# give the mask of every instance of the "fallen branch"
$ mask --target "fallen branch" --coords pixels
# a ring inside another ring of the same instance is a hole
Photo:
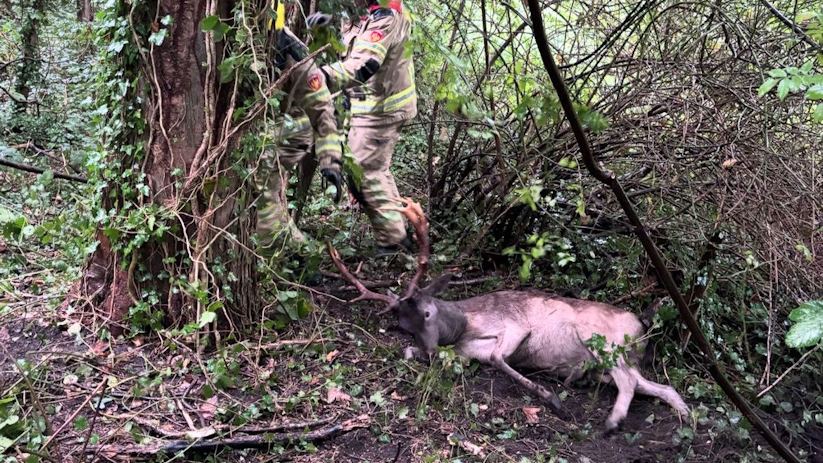
[[[696,321],[688,304],[679,291],[662,258],[619,181],[611,171],[603,170],[597,163],[560,71],[557,66],[545,32],[541,9],[538,0],[527,0],[536,44],[546,70],[558,96],[559,101],[568,120],[580,150],[582,158],[587,169],[593,177],[610,187],[633,227],[635,233],[651,260],[663,284],[669,293],[678,309],[683,320],[703,355],[703,362],[712,376],[731,401],[758,431],[775,451],[788,462],[800,463],[799,459],[791,450],[763,421],[730,382],[717,362],[714,351]]]
[[[372,423],[369,415],[361,415],[344,422],[305,433],[285,433],[269,434],[258,436],[246,436],[220,440],[197,442],[177,442],[169,444],[159,443],[148,445],[103,445],[89,446],[86,450],[87,454],[97,454],[113,459],[118,456],[153,455],[162,453],[169,455],[179,452],[186,453],[206,453],[225,448],[236,449],[261,449],[266,450],[275,445],[287,445],[297,442],[320,442],[350,431],[355,429],[366,428]]]
[[[30,165],[11,161],[1,158],[0,159],[0,165],[32,173],[41,174],[45,172],[45,169]],[[53,172],[54,177],[57,178],[83,183],[88,183],[87,178],[59,172]]]
[[[331,417],[309,422],[286,423],[272,426],[244,426],[238,427],[234,426],[222,425],[211,426],[205,429],[211,428],[211,434],[218,432],[229,431],[233,434],[259,434],[301,430],[313,428],[331,423],[336,417]],[[131,421],[145,428],[152,434],[157,437],[174,438],[185,438],[192,435],[193,431],[179,431],[165,428],[159,421],[150,419],[135,415],[119,414],[121,415],[103,415],[107,418],[119,420]],[[204,430],[199,430],[195,432],[201,432]]]

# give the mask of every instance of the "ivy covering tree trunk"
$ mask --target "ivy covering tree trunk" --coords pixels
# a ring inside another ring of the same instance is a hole
[[[272,42],[267,25],[273,13],[267,2],[215,0],[120,1],[106,11],[98,36],[110,67],[107,78],[97,82],[102,94],[98,112],[107,153],[98,174],[104,181],[97,250],[87,264],[78,292],[108,318],[116,335],[125,328],[154,330],[164,325],[195,327],[219,319],[222,328],[240,329],[259,319],[260,301],[252,232],[256,219],[253,209],[253,177],[262,149],[255,136],[244,142],[241,137],[266,114],[277,85],[270,82],[267,44]]]
[[[40,76],[39,41],[39,31],[45,12],[45,0],[26,0],[20,3],[21,18],[20,41],[20,47],[21,53],[16,77],[14,90],[16,94],[14,100],[16,112],[23,112],[27,109],[32,86],[36,84]]]

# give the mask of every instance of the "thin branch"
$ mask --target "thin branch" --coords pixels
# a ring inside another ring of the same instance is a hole
[[[816,50],[821,53],[823,53],[823,46],[807,34],[796,24],[788,18],[767,0],[761,0],[761,3],[779,20],[787,26],[801,38],[805,42],[810,45]]]
[[[95,390],[91,392],[85,400],[66,420],[46,441],[42,446],[41,450],[45,451],[57,436],[60,436],[62,432],[69,424],[73,423],[75,419],[84,408],[88,405],[98,392],[100,390],[105,386],[108,380],[108,376],[106,376],[95,389]]]

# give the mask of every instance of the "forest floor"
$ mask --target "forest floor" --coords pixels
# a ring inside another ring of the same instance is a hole
[[[34,410],[44,410],[53,439],[47,444],[54,461],[166,461],[425,462],[443,461],[578,462],[774,461],[744,429],[718,426],[712,416],[722,414],[725,404],[702,404],[682,394],[696,411],[691,422],[682,422],[669,407],[647,397],[637,396],[620,431],[605,436],[602,425],[617,395],[611,386],[582,386],[571,389],[544,375],[532,376],[560,393],[566,417],[558,417],[499,372],[464,360],[445,350],[431,365],[402,360],[401,351],[412,339],[394,330],[390,317],[378,320],[367,317],[368,303],[354,307],[317,297],[313,314],[278,333],[264,334],[256,343],[239,343],[224,338],[221,349],[207,349],[199,354],[192,340],[164,334],[103,342],[78,313],[66,313],[56,301],[48,305],[42,296],[26,300],[8,300],[0,315],[0,391],[15,391],[17,414],[31,425]],[[275,438],[288,440],[264,450],[219,448],[179,457],[158,453],[160,447],[173,442],[268,441]],[[304,423],[283,430],[282,424]],[[19,369],[28,371],[24,380]]]

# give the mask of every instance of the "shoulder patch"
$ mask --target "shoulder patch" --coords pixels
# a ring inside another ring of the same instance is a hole
[[[374,43],[374,42],[378,42],[383,39],[385,35],[383,31],[381,30],[375,30],[370,33],[369,40]]]
[[[322,79],[319,73],[315,73],[308,77],[307,82],[308,86],[314,91],[320,90],[322,86]]]

